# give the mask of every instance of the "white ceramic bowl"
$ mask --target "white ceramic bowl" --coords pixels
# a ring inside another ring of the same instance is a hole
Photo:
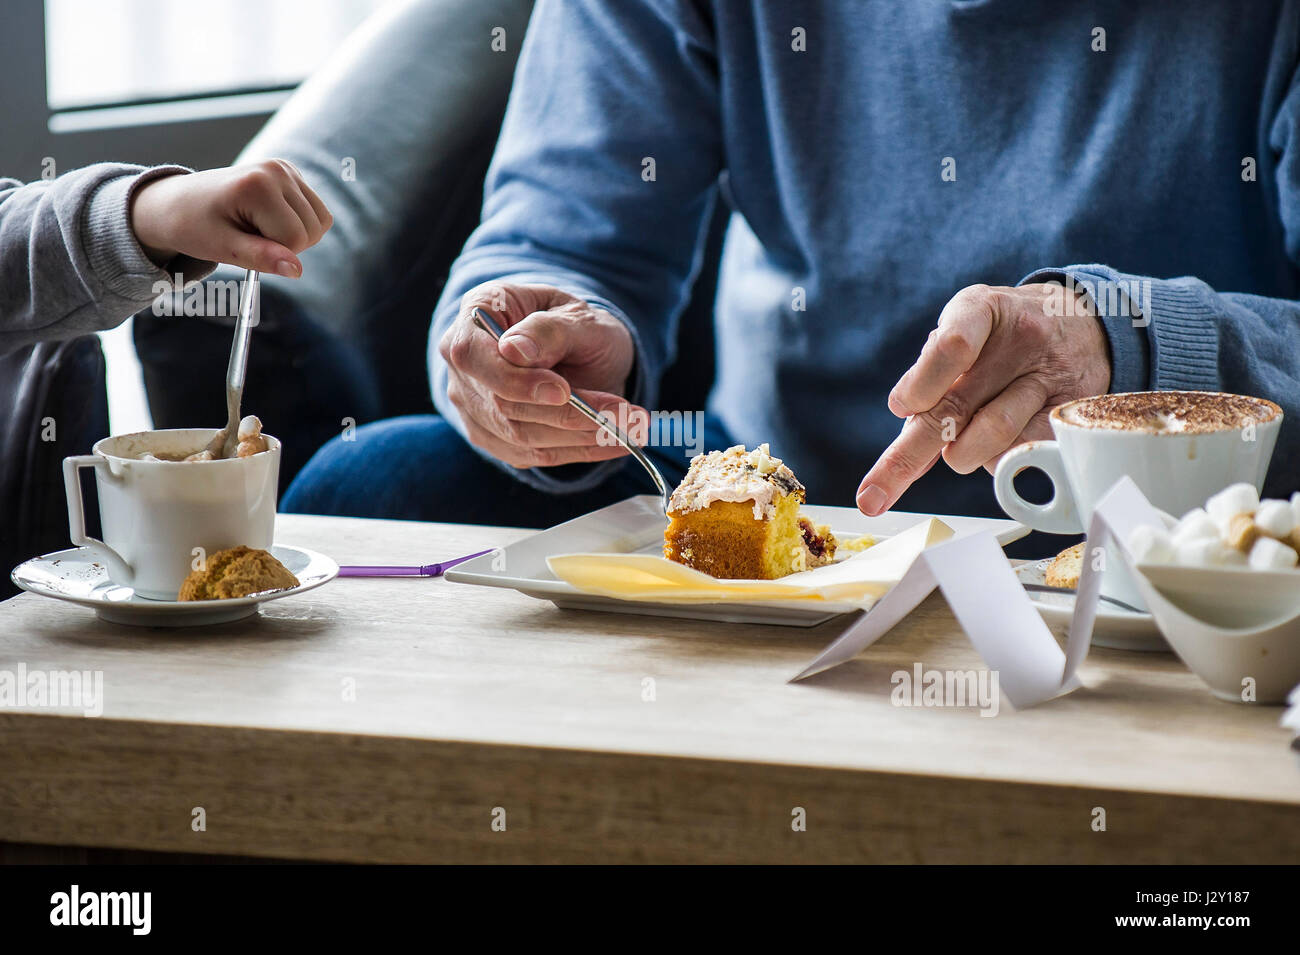
[[[1263,571],[1242,567],[1202,567],[1167,564],[1138,565],[1135,580],[1163,635],[1187,666],[1207,683],[1216,697],[1233,702],[1283,703],[1292,689],[1300,684],[1300,570]]]

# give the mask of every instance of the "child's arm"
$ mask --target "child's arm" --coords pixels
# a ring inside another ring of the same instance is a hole
[[[296,254],[316,243],[333,222],[328,210],[289,163],[273,159],[245,166],[195,173],[173,166],[150,169],[106,163],[71,172],[53,181],[26,185],[0,179],[0,353],[39,340],[65,338],[113,327],[175,287],[177,273],[188,283],[206,277],[218,261],[296,278],[303,268]]]

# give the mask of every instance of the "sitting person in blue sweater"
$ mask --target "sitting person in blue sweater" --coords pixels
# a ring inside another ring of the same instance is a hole
[[[895,506],[950,513],[997,514],[988,480],[966,477],[1022,441],[1047,436],[1050,407],[1081,395],[1149,389],[1230,390],[1274,399],[1288,412],[1267,487],[1276,496],[1300,485],[1300,4],[1207,0],[1172,8],[1108,2],[1043,10],[1022,0],[754,4],[748,0],[540,0],[529,27],[477,229],[450,274],[430,332],[429,371],[440,415],[378,421],[323,447],[287,493],[285,510],[543,525],[650,487],[642,472],[565,402],[571,390],[617,416],[652,409],[699,258],[703,228],[717,201],[732,208],[716,303],[717,375],[705,414],[707,447],[769,442],[822,503],[856,503],[870,515]],[[508,331],[498,344],[469,321],[472,307],[483,306]],[[658,446],[661,465],[682,474],[686,449]]]

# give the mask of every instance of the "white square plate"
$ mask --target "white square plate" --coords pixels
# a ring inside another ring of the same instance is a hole
[[[716,604],[674,604],[624,600],[582,592],[552,574],[546,562],[548,557],[573,553],[629,553],[662,554],[665,523],[656,495],[636,496],[540,532],[497,551],[469,560],[444,574],[449,581],[514,589],[565,608],[724,621],[809,627],[858,608],[848,604],[828,602],[815,608],[776,601]],[[959,536],[990,529],[1002,546],[1026,535],[1029,529],[1014,520],[893,512],[870,518],[853,508],[810,505],[801,510],[816,523],[829,525],[838,538],[849,538],[870,534],[879,539],[890,537],[934,516],[945,523]]]

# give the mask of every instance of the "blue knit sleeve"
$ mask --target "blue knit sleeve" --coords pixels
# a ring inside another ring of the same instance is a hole
[[[459,299],[470,289],[489,280],[553,285],[607,309],[630,329],[636,349],[636,382],[630,400],[652,408],[660,375],[670,360],[677,319],[685,305],[700,262],[703,236],[723,165],[717,75],[711,23],[692,0],[542,0],[536,5],[525,41],[498,146],[486,180],[482,222],[453,266],[432,324],[428,361],[435,405],[464,434],[464,427],[446,396],[447,370],[436,345],[457,314]],[[531,485],[555,492],[591,488],[624,462],[617,460],[582,468],[507,470]]]
[[[1093,298],[1113,353],[1111,391],[1184,389],[1234,392],[1268,398],[1282,406],[1285,416],[1267,482],[1266,493],[1282,496],[1300,488],[1300,302],[1292,299],[1216,290],[1195,277],[1157,278],[1124,273],[1105,265],[1086,264],[1039,270],[1023,279],[1022,283],[1068,277]],[[1275,189],[1274,200],[1288,257],[1300,269],[1300,80],[1294,79],[1269,129],[1269,180],[1260,184]]]

